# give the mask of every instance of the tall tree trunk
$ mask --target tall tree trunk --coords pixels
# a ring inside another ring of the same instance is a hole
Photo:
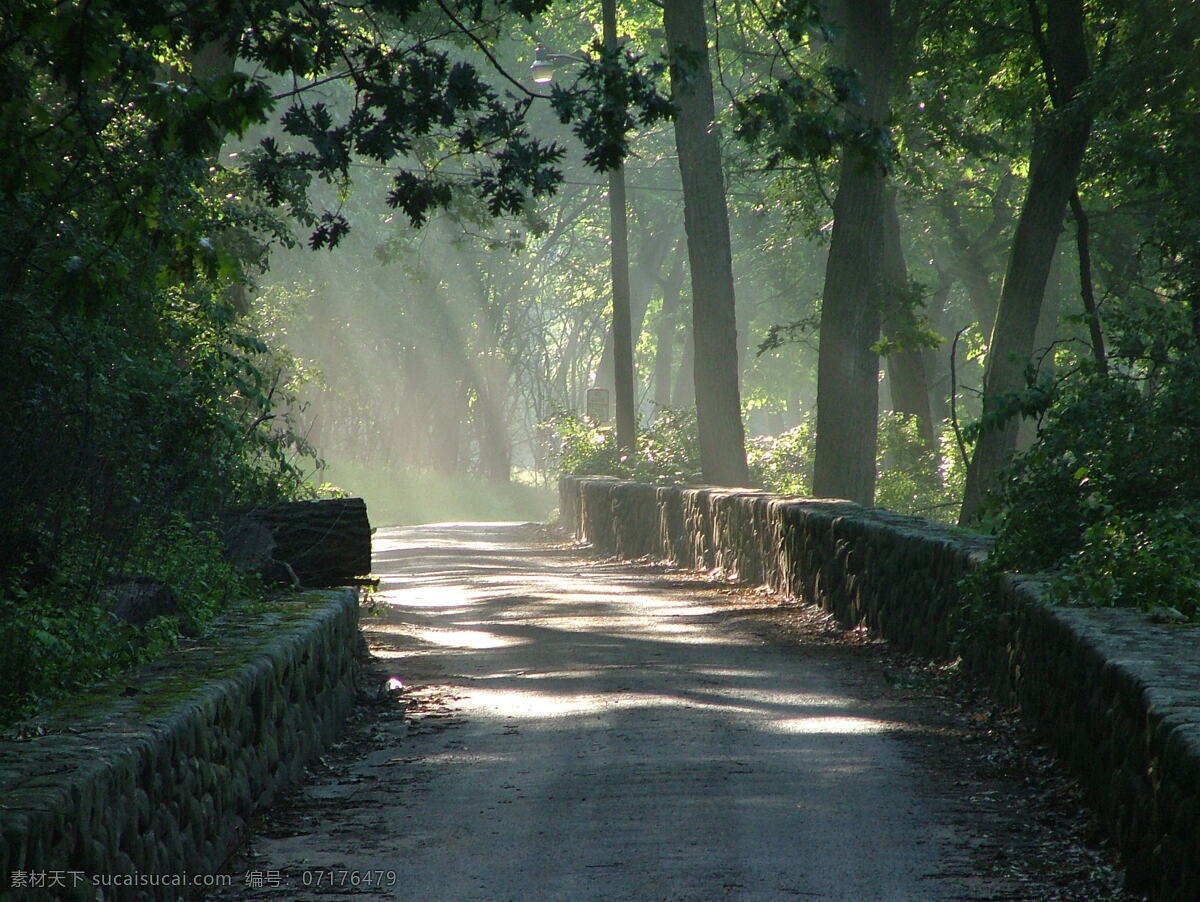
[[[665,229],[653,235],[642,234],[637,242],[640,247],[640,252],[629,274],[630,318],[632,346],[636,348],[645,324],[645,317],[653,292],[653,288],[667,254],[669,234]],[[600,361],[597,366],[594,386],[614,390],[615,386],[613,358],[613,332],[611,325],[605,336],[605,342]]]
[[[499,355],[480,359],[478,366],[477,397],[479,407],[476,420],[481,475],[486,479],[508,483],[511,476],[512,445],[506,422],[504,404],[508,383],[507,365]]]
[[[985,368],[983,391],[983,417],[994,416],[998,405],[1006,395],[1022,390],[1024,368],[1032,353],[1045,288],[1068,202],[1074,190],[1092,122],[1088,112],[1066,105],[1076,97],[1089,72],[1082,0],[1048,0],[1045,35],[1035,22],[1038,41],[1044,41],[1048,80],[1058,113],[1054,121],[1038,129],[1032,153],[1028,191],[1017,225]],[[968,469],[960,524],[967,525],[975,520],[990,488],[1015,449],[1019,427],[1018,419],[1010,417],[1001,424],[985,422]]]
[[[949,417],[949,350],[948,343],[937,349],[926,349],[921,352],[925,367],[927,381],[929,385],[929,405],[935,423],[941,423]],[[947,331],[945,325],[947,303],[954,280],[949,272],[937,267],[939,275],[938,285],[926,310],[933,330],[944,337]]]
[[[682,247],[669,274],[661,283],[663,300],[656,332],[656,345],[653,378],[654,382],[653,395],[655,405],[668,408],[671,404],[671,382],[673,353],[682,289],[683,267]]]
[[[873,503],[876,473],[879,356],[872,348],[879,338],[881,307],[877,294],[882,282],[885,173],[880,163],[852,147],[844,155],[833,209],[834,220],[822,302],[818,367],[817,416],[813,488],[815,496],[845,498],[869,506]],[[841,5],[845,64],[859,73],[865,106],[855,112],[877,127],[886,120],[891,62],[890,12],[888,0],[860,0]]]
[[[682,184],[691,276],[695,357],[694,376],[701,465],[704,480],[710,484],[744,485],[749,482],[740,399],[734,289],[728,219],[719,143],[714,128],[715,116],[703,0],[663,0],[663,16],[671,63],[672,98],[679,111],[674,127]]]
[[[462,449],[464,425],[470,422],[469,394],[472,385],[478,385],[484,378],[476,358],[443,293],[432,292],[420,295],[415,311],[416,326],[425,336],[415,351],[415,369],[409,383],[409,390],[414,396],[427,398],[431,408],[427,416],[433,434],[427,444],[428,462],[440,473],[462,473],[468,468]],[[404,433],[414,433],[412,419],[399,414],[396,419]],[[448,347],[465,349],[462,355],[446,355],[443,349]],[[484,389],[477,391],[482,398]]]
[[[637,444],[634,360],[634,340],[630,302],[625,180],[623,166],[609,173],[612,304],[613,363],[614,373],[614,400],[617,442],[621,449],[632,452]]]
[[[888,356],[887,363],[893,410],[917,418],[922,439],[928,447],[934,447],[936,440],[929,398],[929,389],[924,359],[919,349],[901,349]],[[908,275],[903,252],[899,220],[894,190],[887,190],[884,199],[884,235],[882,263],[882,274],[885,291],[907,292]],[[896,329],[901,311],[893,310],[889,322],[885,322],[885,328],[892,332]]]
[[[683,409],[695,406],[695,386],[694,371],[695,351],[694,330],[688,329],[685,335],[684,343],[672,393],[672,406],[677,409]]]
[[[1077,255],[1079,266],[1080,293],[1088,323],[1093,355],[1098,371],[1103,375],[1108,376],[1107,355],[1100,316],[1095,298],[1092,274],[1089,219],[1076,189],[1069,202],[1077,225],[1076,239]]]
[[[992,219],[983,232],[973,236],[969,236],[960,218],[955,197],[943,197],[940,209],[946,221],[948,239],[955,255],[954,274],[966,290],[983,332],[988,335],[996,320],[997,300],[992,287],[992,273],[984,262],[992,256],[994,246],[1008,226],[1012,216],[1007,201],[1017,180],[1011,171],[1006,171],[999,182],[991,200]]]
[[[1052,377],[1054,372],[1053,345],[1057,337],[1059,314],[1063,298],[1068,290],[1063,278],[1063,244],[1061,235],[1053,256],[1034,339],[1032,361],[1040,375]],[[1017,442],[1014,450],[1023,451],[1029,448],[1036,438],[1038,425],[1034,418],[1021,417],[1018,424]]]
[[[966,291],[979,324],[982,334],[989,334],[996,320],[997,304],[988,272],[974,256],[960,256],[956,264],[956,276]]]
[[[637,444],[634,360],[634,339],[630,303],[626,185],[623,164],[608,173],[609,187],[612,305],[613,357],[615,392],[616,433],[619,448],[632,453]],[[614,53],[617,47],[616,0],[602,0],[603,37],[606,50]]]

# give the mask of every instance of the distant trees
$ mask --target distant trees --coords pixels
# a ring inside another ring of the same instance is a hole
[[[37,134],[38,141],[13,141],[3,184],[12,237],[0,260],[23,334],[43,334],[63,311],[145,322],[147,336],[181,316],[218,346],[243,349],[223,361],[260,389],[231,389],[263,437],[286,422],[266,409],[284,395],[293,365],[258,355],[252,285],[297,221],[314,249],[347,242],[351,225],[414,283],[358,282],[395,306],[370,343],[395,359],[405,398],[387,399],[389,416],[434,420],[390,440],[396,455],[417,464],[502,477],[542,453],[535,426],[561,407],[579,407],[589,376],[606,385],[613,369],[604,354],[606,231],[597,176],[637,149],[629,164],[635,405],[696,403],[705,480],[745,483],[745,430],[783,432],[816,413],[813,491],[873,503],[881,454],[877,422],[896,413],[933,458],[930,478],[949,486],[971,459],[962,518],[973,519],[1015,448],[1018,420],[1031,423],[1054,403],[1048,368],[1070,379],[1081,346],[1098,369],[1134,369],[1114,331],[1150,290],[1179,298],[1188,193],[1167,196],[1147,160],[1184,145],[1189,97],[1183,59],[1195,26],[1187,9],[1113,10],[1078,0],[980,0],[947,4],[936,18],[911,2],[737,4],[670,0],[662,8],[623,11],[624,47],[605,51],[573,8],[512,0],[490,8],[433,4],[299,7],[255,0],[233,21],[203,3],[183,18],[154,3],[137,22],[105,0],[82,8],[21,9],[5,32],[15,88],[0,107],[14,134]],[[590,57],[542,97],[519,72],[537,39]],[[382,445],[387,426],[370,420],[386,387],[367,386],[337,414]],[[316,405],[265,459],[286,460],[328,429],[332,413],[313,423]],[[413,230],[437,220],[437,235],[469,238],[443,259]],[[667,112],[666,82],[651,61],[669,56],[675,133],[654,126]],[[220,156],[223,141],[242,133],[247,137],[236,161]],[[565,158],[567,128],[583,141],[583,161]],[[1173,364],[1150,342],[1156,373]],[[348,369],[324,364],[327,375],[354,381]],[[452,279],[433,262],[457,258]],[[290,275],[321,275],[289,260]],[[40,378],[16,362],[17,382]],[[254,64],[254,76],[229,63],[236,57]],[[129,45],[120,59],[96,48]]]
[[[1188,107],[1179,57],[1195,29],[1185,11],[1104,9],[1074,0],[988,0],[947,4],[935,18],[913,3],[698,5],[666,3],[661,33],[652,11],[630,10],[626,26],[632,55],[670,52],[682,205],[672,199],[662,137],[636,117],[638,151],[629,168],[634,273],[632,297],[638,403],[698,403],[701,452],[707,481],[742,482],[743,418],[757,430],[785,431],[816,411],[813,491],[873,503],[876,472],[903,459],[926,470],[923,483],[956,492],[970,460],[963,519],[972,519],[1011,458],[1021,420],[1026,442],[1054,399],[1054,379],[1068,379],[1084,359],[1122,362],[1108,335],[1137,292],[1129,272],[1141,266],[1151,242],[1177,248],[1157,212],[1174,208],[1173,223],[1185,222],[1175,201],[1121,182],[1125,171],[1141,186],[1153,181],[1142,163],[1149,129],[1184,131],[1162,111],[1170,104]],[[528,385],[534,407],[578,406],[587,371],[604,385],[612,369],[602,352],[604,227],[594,216],[578,216],[566,229],[542,233],[532,223],[518,241],[549,261],[575,255],[571,278],[558,281],[536,265],[528,270],[538,301],[543,373],[504,339],[509,402]],[[570,13],[546,20],[563,50],[588,44],[595,36]],[[686,267],[670,236],[681,205],[689,241]],[[913,496],[910,508],[946,515],[951,505],[939,494],[935,510]],[[1147,93],[1154,112],[1134,113],[1134,85]],[[1076,241],[1060,241],[1067,205],[1072,211]],[[902,434],[925,450],[907,455],[893,445]],[[1168,286],[1166,263],[1148,279],[1168,293]],[[900,425],[880,444],[877,422]],[[635,131],[627,118],[617,131],[628,141]],[[625,148],[617,141],[604,146],[611,160]],[[585,110],[559,98],[557,111]],[[689,303],[694,328],[680,328]],[[518,290],[504,304],[522,306]]]
[[[756,150],[744,163],[774,173],[773,202],[785,197],[813,232],[830,236],[818,324],[798,300],[791,322],[777,320],[762,345],[768,353],[820,341],[814,491],[872,502],[879,353],[886,355],[891,406],[914,418],[924,445],[943,442],[933,415],[955,414],[956,440],[941,447],[943,472],[961,474],[963,452],[970,461],[962,518],[972,522],[1014,452],[1019,422],[1031,423],[1053,406],[1057,382],[1090,365],[1103,374],[1113,369],[1108,329],[1141,304],[1129,276],[1132,258],[1178,242],[1162,243],[1148,223],[1179,204],[1160,195],[1132,202],[1122,173],[1145,185],[1144,159],[1156,135],[1177,134],[1163,119],[1168,91],[1187,109],[1181,53],[1197,39],[1196,21],[1190,10],[1107,8],[1072,0],[948,3],[935,18],[910,3],[715,5],[722,85],[730,90],[738,131]],[[1150,277],[1168,296],[1178,297],[1172,250]],[[1068,205],[1077,240],[1059,242]],[[936,355],[926,345],[935,326],[946,343]],[[1133,91],[1150,98],[1144,110],[1125,105]],[[1095,210],[1087,209],[1087,184],[1093,185]],[[895,190],[880,192],[887,173]],[[1106,208],[1123,203],[1119,216]]]
[[[293,244],[296,224],[315,250],[345,241],[353,172],[365,165],[387,169],[378,207],[416,225],[457,206],[474,206],[480,221],[524,215],[561,185],[561,147],[533,136],[526,122],[534,96],[517,79],[498,89],[486,75],[497,21],[509,28],[546,9],[546,0],[514,0],[492,4],[279,2],[173,4],[98,1],[80,4],[7,3],[0,24],[0,299],[4,481],[0,488],[0,670],[23,677],[0,696],[0,718],[69,683],[72,669],[85,679],[171,642],[170,625],[137,638],[120,631],[99,605],[112,574],[147,572],[175,585],[188,612],[202,620],[243,589],[220,559],[213,514],[227,506],[307,493],[315,451],[295,390],[303,364],[270,344],[253,290],[269,267],[271,249]],[[633,119],[608,114],[619,106],[651,121],[666,105],[629,59],[620,56],[552,99],[579,132],[591,164],[601,169],[619,163]],[[511,358],[494,332],[476,344],[490,352],[448,376],[440,399],[450,406],[477,406],[483,469],[506,478],[511,457],[507,428]],[[225,142],[258,129],[262,140],[230,157]],[[436,442],[456,444],[449,429]]]

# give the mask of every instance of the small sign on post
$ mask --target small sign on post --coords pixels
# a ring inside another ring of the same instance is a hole
[[[586,393],[586,417],[596,426],[606,424],[609,420],[610,414],[609,391],[603,388],[589,388]]]

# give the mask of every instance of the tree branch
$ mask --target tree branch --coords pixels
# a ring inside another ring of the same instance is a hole
[[[530,90],[519,80],[512,76],[497,59],[485,43],[469,28],[462,22],[443,0],[436,0],[437,5],[462,33],[485,55],[496,71],[529,98],[550,99],[550,95],[544,94]]]

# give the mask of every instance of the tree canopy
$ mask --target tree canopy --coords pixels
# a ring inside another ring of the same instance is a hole
[[[1200,14],[1191,4],[1131,4],[1107,0],[966,0],[853,4],[785,0],[668,5],[691,16],[688,35],[656,4],[618,6],[618,46],[601,41],[600,8],[530,0],[33,2],[0,0],[0,296],[4,482],[0,484],[0,625],[11,671],[28,674],[5,705],[27,708],[46,659],[114,627],[99,613],[113,576],[205,572],[208,585],[234,585],[211,535],[216,514],[232,506],[315,493],[326,478],[446,486],[544,484],[557,465],[668,480],[742,480],[743,427],[752,480],[779,490],[836,494],[940,519],[963,521],[996,532],[1004,566],[1058,570],[1075,596],[1149,599],[1137,576],[1152,571],[1155,594],[1189,617],[1197,497],[1191,467],[1200,340],[1200,188],[1190,172],[1200,146]],[[609,424],[586,417],[588,390],[613,387],[610,243],[603,174],[623,164],[628,195],[630,307],[639,434],[634,450],[616,448]],[[539,44],[564,59],[552,86],[535,86],[527,72]],[[215,612],[227,592],[191,587],[195,608]],[[142,653],[102,652],[83,669],[93,673]],[[683,108],[701,82],[711,82],[713,109]],[[684,198],[699,186],[717,187],[702,214]],[[106,648],[146,647],[118,630]],[[728,251],[709,242],[727,218]]]

